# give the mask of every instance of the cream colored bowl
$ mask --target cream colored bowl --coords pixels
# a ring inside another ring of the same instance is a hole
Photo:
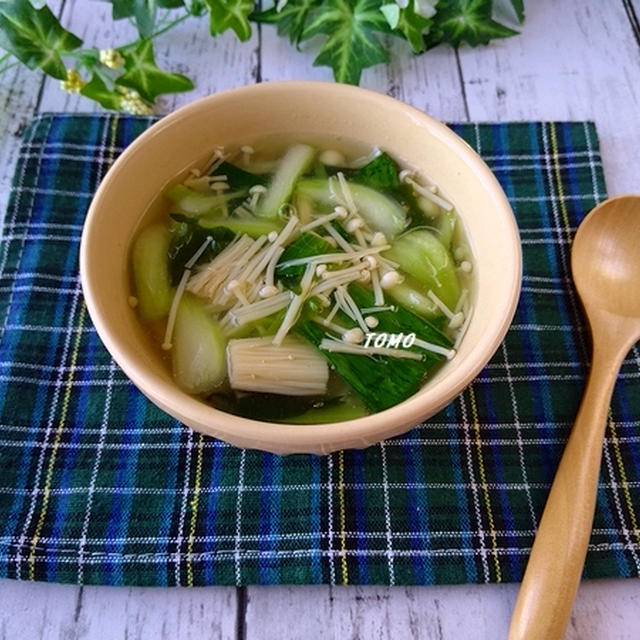
[[[521,250],[517,227],[508,202],[498,182],[479,156],[446,126],[414,108],[382,94],[334,83],[289,82],[262,84],[226,91],[197,101],[168,115],[135,140],[113,165],[97,191],[87,216],[81,244],[80,262],[82,283],[88,309],[98,334],[122,370],[150,400],[189,427],[241,447],[256,448],[283,454],[297,452],[325,453],[344,448],[360,448],[401,433],[436,413],[457,396],[473,379],[498,348],[512,319],[519,293],[521,277]],[[367,417],[341,423],[298,426],[255,421],[220,412],[178,389],[128,303],[130,292],[129,258],[130,244],[150,203],[172,178],[209,154],[215,147],[282,132],[344,136],[378,146],[423,171],[451,198],[463,222],[474,257],[475,288],[473,316],[458,352],[420,392],[395,407]]]

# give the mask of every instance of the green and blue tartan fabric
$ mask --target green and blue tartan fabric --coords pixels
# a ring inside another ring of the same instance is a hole
[[[153,120],[136,117],[61,114],[40,116],[25,131],[0,247],[0,577],[60,582],[120,585],[195,585],[305,583],[410,585],[517,581],[521,578],[540,514],[580,399],[589,361],[589,336],[569,274],[570,241],[584,213],[606,196],[597,136],[592,122],[456,124],[451,127],[481,153],[500,180],[516,212],[524,249],[524,286],[514,322],[502,346],[474,383],[439,415],[402,436],[361,451],[341,451],[325,457],[306,455],[279,456],[237,448],[192,432],[154,407],[131,385],[103,348],[86,313],[78,277],[78,248],[84,217],[92,194],[115,157]],[[626,361],[616,388],[607,431],[595,521],[584,576],[637,576],[640,572],[640,354],[636,348]]]

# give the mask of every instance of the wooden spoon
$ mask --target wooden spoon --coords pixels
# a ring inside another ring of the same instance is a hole
[[[620,366],[629,350],[640,338],[640,196],[621,196],[603,202],[590,212],[578,229],[572,248],[572,265],[573,277],[591,327],[593,352],[590,374],[579,411],[556,474],[537,532],[510,625],[509,640],[560,640],[564,634],[580,579],[592,528],[603,443],[610,399]]]

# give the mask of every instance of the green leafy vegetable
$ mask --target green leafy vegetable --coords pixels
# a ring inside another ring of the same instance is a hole
[[[144,229],[137,238],[133,246],[132,261],[134,280],[139,312],[142,318],[148,321],[158,320],[166,316],[169,311],[173,295],[167,263],[167,258],[170,242],[170,234],[167,228],[161,224],[155,224]]]
[[[402,282],[394,285],[388,290],[388,293],[394,301],[416,314],[426,319],[430,320],[440,327],[444,324],[443,319],[445,318],[434,302],[427,296],[423,286],[414,278],[410,276],[406,276]]]
[[[444,356],[423,350],[424,357],[419,360],[407,359],[378,355],[365,356],[321,350],[324,355],[337,372],[358,394],[369,409],[375,412],[389,408],[405,400],[418,391],[429,371],[443,360]],[[401,333],[415,332],[418,338],[445,347],[450,347],[451,343],[434,325],[401,307],[397,307],[394,311],[386,311],[376,314],[379,323],[376,331],[396,334]],[[313,320],[301,319],[293,330],[318,347],[326,335],[325,329]],[[372,306],[374,301],[372,293],[365,288],[350,284],[348,291],[360,308]]]
[[[398,188],[400,184],[398,176],[399,167],[396,162],[385,152],[381,153],[368,163],[348,176],[351,180],[382,191],[392,191]]]
[[[382,193],[363,184],[351,183],[348,187],[361,217],[365,220],[372,230],[384,233],[387,238],[392,238],[403,230],[406,224],[406,214],[398,202]],[[298,181],[297,191],[313,200],[322,204],[333,204],[329,182],[325,180],[312,178]]]
[[[323,238],[311,233],[302,233],[295,241],[288,245],[280,258],[276,271],[278,276],[288,288],[293,289],[296,287],[306,268],[305,264],[291,266],[287,266],[287,262],[304,258],[310,258],[314,256],[333,252],[335,248]]]
[[[302,414],[288,417],[287,422],[291,424],[304,424],[327,423],[340,422],[365,416],[368,413],[366,408],[358,396],[353,395],[349,396],[338,396],[323,401],[321,406],[314,405],[311,409]]]
[[[453,261],[449,252],[433,233],[426,229],[419,228],[408,232],[394,241],[390,249],[383,254],[387,258],[398,263],[403,271],[413,277],[424,289],[424,293],[431,291],[452,311],[460,295],[460,285]]]
[[[235,234],[245,234],[253,238],[257,238],[263,235],[267,235],[272,232],[277,232],[281,230],[281,223],[277,221],[254,219],[246,219],[229,217],[227,218],[221,218],[216,216],[210,217],[205,216],[199,219],[200,226],[205,229],[214,229],[223,227],[231,231]]]
[[[297,180],[308,168],[312,163],[315,152],[314,148],[305,144],[295,144],[288,149],[280,160],[267,190],[259,202],[256,212],[257,217],[277,218],[282,206],[289,201]]]
[[[230,211],[241,204],[249,194],[252,186],[259,185],[264,186],[267,182],[266,177],[246,171],[228,162],[223,162],[214,173],[218,176],[226,176],[226,182],[231,190],[216,194],[199,192],[182,184],[178,184],[168,190],[166,195],[178,209],[182,213],[189,216],[201,216],[218,214],[223,215],[221,210],[225,207]]]
[[[411,396],[418,390],[425,368],[420,360],[393,359],[388,357],[355,355],[346,353],[323,351],[323,353],[332,366],[338,373],[362,398],[369,410],[376,412],[391,407]],[[295,329],[297,333],[318,347],[325,337],[325,331],[322,326],[311,320],[298,322]]]
[[[174,223],[171,229],[171,243],[167,254],[169,259],[171,282],[175,285],[180,279],[185,265],[209,237],[213,242],[201,255],[196,264],[201,264],[211,260],[232,241],[237,234],[245,234],[254,238],[268,234],[273,231],[278,232],[281,227],[276,223],[264,220],[212,217],[192,217],[187,215],[174,213],[170,215]]]
[[[420,226],[432,226],[438,233],[441,240],[445,246],[449,246],[453,229],[447,226],[451,221],[451,216],[442,210],[434,203],[428,202],[433,208],[433,217],[439,219],[435,225],[418,203],[412,186],[399,180],[399,174],[400,168],[392,158],[386,153],[381,153],[360,169],[345,174],[350,181],[356,182],[376,190],[383,191],[391,195],[407,214],[411,227]]]
[[[442,211],[439,217],[435,228],[437,232],[439,241],[450,251],[454,240],[453,239],[457,224],[457,219],[453,211]]]
[[[215,319],[202,301],[189,293],[184,293],[178,306],[173,337],[172,352],[172,367],[175,380],[182,389],[192,394],[205,394],[213,392],[225,380],[227,372],[225,358],[226,341]]]
[[[252,393],[242,393],[232,396],[219,394],[212,397],[213,405],[229,413],[252,419],[279,422],[285,421],[291,423],[297,422],[291,418],[298,415],[305,416],[319,400],[316,396],[290,396],[279,394],[250,392]],[[311,415],[315,414],[314,410]]]
[[[190,216],[217,215],[222,215],[221,211],[223,207],[238,198],[242,199],[247,193],[247,191],[239,192],[233,192],[213,195],[213,194],[208,195],[194,190],[187,187],[182,184],[178,184],[171,188],[167,193],[168,198],[176,205],[181,213]]]
[[[211,237],[211,241],[206,250],[201,255],[196,265],[210,261],[234,239],[236,233],[224,227],[219,227],[212,229],[201,227],[197,220],[183,217],[179,219],[174,215],[174,221],[170,227],[171,234],[170,243],[166,253],[168,259],[171,284],[176,286],[182,276],[186,264],[196,253],[207,239]]]
[[[469,313],[461,293],[453,255],[461,255],[447,247],[455,227],[455,214],[446,215],[447,202],[436,199],[436,212],[421,206],[432,227],[417,226],[401,234],[409,223],[405,206],[372,186],[401,195],[416,182],[408,178],[390,156],[381,154],[357,170],[342,157],[343,173],[331,165],[331,156],[305,144],[294,142],[280,156],[266,187],[247,189],[257,176],[231,164],[216,166],[205,175],[193,170],[185,180],[164,192],[171,207],[169,228],[156,222],[139,234],[133,250],[133,272],[142,317],[154,322],[167,318],[162,348],[170,351],[174,377],[182,388],[203,396],[214,394],[213,404],[234,413],[278,420],[296,417],[295,422],[339,421],[395,406],[415,393],[439,363],[456,355],[451,342],[461,340]],[[259,199],[275,193],[267,211],[292,198],[298,204],[302,197],[316,201],[309,211],[287,209],[274,218],[258,216]],[[316,170],[312,160],[317,157],[338,173],[324,178],[305,177]],[[308,396],[309,403],[298,404],[285,396]],[[432,202],[431,193],[418,189],[416,193]],[[157,309],[150,306],[152,293],[158,295]],[[263,149],[258,144],[257,155],[264,164]],[[234,185],[218,184],[231,176]],[[193,268],[205,260],[210,263],[204,268]],[[459,264],[462,271],[470,271],[470,265]]]
[[[438,328],[434,323],[418,316],[402,306],[396,306],[391,310],[382,311],[376,314],[379,323],[376,328],[378,332],[401,333],[415,332],[417,337],[434,344],[445,347],[451,347],[451,341]],[[349,287],[349,293],[359,307],[364,308],[374,306],[373,294],[369,289],[352,283]],[[424,359],[430,363],[440,362],[442,358],[432,353],[424,352]]]
[[[218,175],[223,175],[227,176],[227,180],[232,190],[238,190],[243,189],[247,191],[253,186],[258,185],[267,185],[267,179],[265,176],[249,172],[231,163],[225,161],[220,164],[215,173]]]

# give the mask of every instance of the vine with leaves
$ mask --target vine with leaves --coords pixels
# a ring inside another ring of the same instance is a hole
[[[62,90],[78,93],[109,109],[141,114],[151,113],[157,98],[164,94],[188,91],[195,87],[186,75],[159,68],[155,61],[154,40],[186,20],[207,19],[212,38],[231,29],[241,42],[251,38],[253,25],[259,23],[272,25],[297,48],[316,36],[320,38],[319,50],[313,64],[331,67],[336,82],[359,84],[363,69],[389,61],[388,33],[406,40],[414,54],[421,54],[441,44],[474,46],[488,44],[492,39],[513,36],[524,21],[524,0],[278,0],[266,9],[252,0],[109,0],[113,21],[129,20],[136,27],[137,39],[108,49],[88,48],[80,37],[66,28],[47,4],[34,5],[31,0],[0,0],[0,74],[21,63],[59,80]]]

